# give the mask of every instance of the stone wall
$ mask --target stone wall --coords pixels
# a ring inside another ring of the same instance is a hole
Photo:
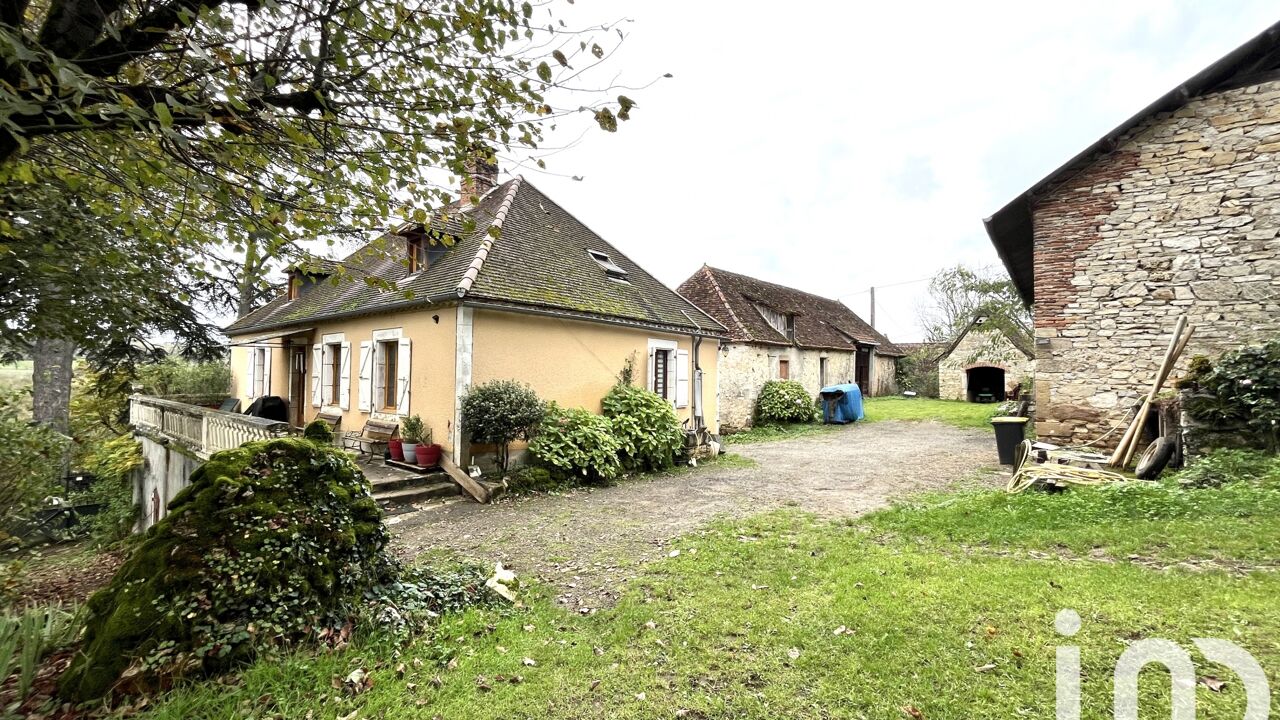
[[[821,389],[820,366],[821,358],[827,358],[827,385],[853,382],[855,354],[851,352],[810,350],[791,347],[726,343],[721,348],[718,364],[719,376],[718,396],[721,428],[729,432],[750,427],[758,394],[765,382],[778,378],[778,359],[789,359],[789,378],[801,383],[815,399]],[[896,393],[895,358],[877,356],[873,358],[871,395]]]
[[[1003,333],[995,329],[985,330],[980,327],[973,327],[960,341],[949,355],[941,360],[938,365],[940,399],[967,400],[968,384],[967,369],[980,365],[999,367],[1005,371],[1004,387],[1006,394],[1012,391],[1018,384],[1031,379],[1034,374],[1035,363],[1014,345]],[[1028,384],[1026,390],[1032,389]]]
[[[1280,332],[1280,153],[1280,83],[1274,82],[1200,97],[1173,113],[1155,116],[1132,131],[1113,152],[1037,200],[1034,209],[1037,366],[1037,430],[1041,437],[1062,442],[1091,441],[1119,423],[1150,386],[1178,316],[1188,314],[1196,334],[1173,374],[1178,377],[1194,354],[1213,355]]]

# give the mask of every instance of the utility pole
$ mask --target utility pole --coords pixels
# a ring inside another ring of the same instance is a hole
[[[870,289],[870,324],[873,329],[875,329],[876,323],[876,311],[875,292],[875,288],[873,285]]]

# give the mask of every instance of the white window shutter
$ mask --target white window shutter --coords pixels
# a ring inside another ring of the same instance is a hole
[[[322,360],[322,348],[318,344],[313,346],[312,351],[312,405],[317,408],[322,406],[321,372]]]
[[[339,393],[339,407],[343,410],[349,410],[350,406],[351,381],[351,347],[350,343],[343,341],[341,347]]]
[[[373,406],[372,345],[371,341],[362,341],[359,346],[360,369],[359,374],[360,384],[359,388],[358,409],[362,412],[371,412]]]
[[[263,395],[268,396],[272,395],[271,385],[272,371],[272,349],[268,347],[263,350],[264,355],[263,370]]]
[[[245,392],[249,400],[255,399],[256,379],[256,371],[257,349],[251,347],[247,349],[247,365],[246,378],[247,384]]]
[[[689,382],[690,378],[689,357],[689,352],[685,350],[679,350],[676,354],[676,385],[675,390],[676,406],[679,408],[687,407],[689,403]]]
[[[650,347],[648,351],[648,357],[646,383],[647,389],[655,393],[659,392],[656,382],[655,357],[657,351],[654,347]]]
[[[411,341],[407,338],[399,338],[398,343],[398,355],[396,367],[397,371],[397,413],[401,415],[408,415],[410,411],[410,381]]]

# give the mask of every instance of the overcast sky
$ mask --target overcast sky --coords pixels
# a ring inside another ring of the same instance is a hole
[[[590,132],[581,142],[549,159],[551,171],[583,177],[582,181],[524,170],[523,175],[672,288],[705,263],[840,299],[868,318],[868,286],[879,285],[877,326],[896,341],[919,340],[917,313],[926,283],[909,283],[957,262],[975,266],[998,263],[980,220],[1142,107],[1280,18],[1280,8],[1265,2],[881,3],[841,2],[759,3],[658,0],[578,1],[571,13],[599,20],[630,17],[629,36],[608,67],[637,82],[669,71],[674,77],[632,96],[640,105],[618,133]]]

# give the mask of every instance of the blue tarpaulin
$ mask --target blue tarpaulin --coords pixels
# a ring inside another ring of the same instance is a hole
[[[857,384],[843,384],[825,387],[821,390],[819,395],[823,410],[823,423],[830,423],[843,424],[858,421],[864,419],[862,396],[860,388]]]

